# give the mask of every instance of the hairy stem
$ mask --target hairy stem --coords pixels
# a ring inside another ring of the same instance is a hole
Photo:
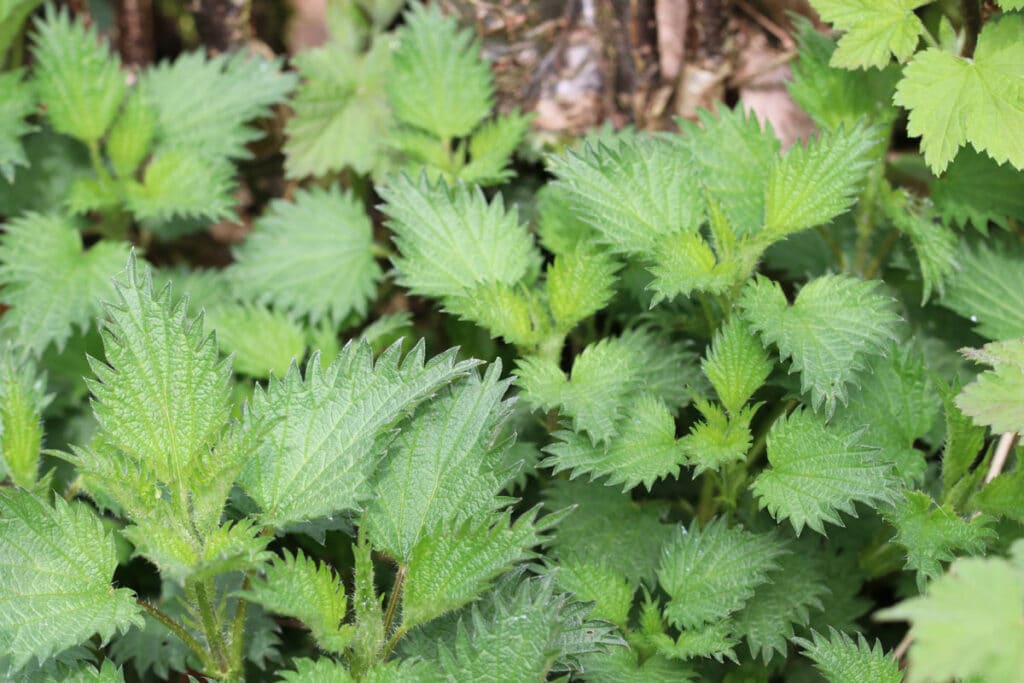
[[[870,279],[876,276],[880,271],[886,257],[899,238],[899,232],[896,230],[891,230],[883,242],[878,249],[874,258],[866,268],[863,274],[865,279]]]
[[[398,628],[392,636],[387,642],[382,653],[382,661],[388,657],[402,637],[406,634],[407,630],[404,626]]]
[[[192,585],[205,636],[219,671],[224,674],[230,670],[226,656],[224,640],[215,615],[212,599],[208,592],[205,581],[197,581]]]
[[[230,646],[231,666],[234,671],[241,671],[244,654],[245,634],[248,601],[239,597],[237,603],[230,634]],[[246,572],[242,585],[242,591],[247,591],[251,585],[251,574]]]
[[[151,616],[160,622],[173,633],[191,650],[198,656],[205,667],[213,668],[209,651],[179,623],[154,605],[145,600],[139,598],[136,603]]]
[[[401,600],[406,574],[406,566],[400,565],[397,572],[392,590],[390,594],[384,616],[383,629],[385,636],[391,631],[392,626],[397,610],[398,605]]]
[[[871,242],[875,227],[875,212],[877,204],[877,199],[884,172],[884,159],[879,159],[868,175],[866,185],[860,197],[857,208],[855,219],[857,237],[854,262],[854,272],[863,273],[867,264]]]

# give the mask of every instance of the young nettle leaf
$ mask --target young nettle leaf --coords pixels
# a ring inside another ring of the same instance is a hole
[[[40,101],[45,107],[47,116],[53,129],[94,146],[105,134],[113,123],[126,92],[126,83],[117,57],[111,54],[107,46],[98,40],[95,28],[86,28],[82,22],[73,20],[68,12],[48,5],[44,16],[35,23],[33,55],[35,61],[34,78]]]
[[[156,126],[156,110],[149,104],[142,90],[135,90],[127,99],[119,116],[106,139],[106,151],[114,171],[118,177],[130,177],[145,158],[149,151]]]
[[[716,333],[702,363],[702,370],[714,388],[722,404],[731,415],[737,415],[756,390],[760,388],[772,370],[773,365],[762,345],[752,333],[748,325],[738,315],[729,319]]]
[[[697,673],[680,662],[669,659],[659,654],[641,659],[638,652],[624,648],[613,648],[609,653],[584,658],[584,666],[588,680],[603,681],[615,681],[619,683],[688,683],[699,680]]]
[[[0,6],[0,61],[5,60],[9,49],[20,33],[26,20],[42,2],[42,0],[5,0]]]
[[[702,415],[704,419],[692,425],[688,434],[680,441],[689,463],[694,466],[694,478],[706,470],[718,471],[725,465],[745,459],[753,441],[750,424],[760,404],[741,408],[736,414],[728,415],[716,404],[699,399],[694,405]]]
[[[325,657],[315,660],[304,658],[295,660],[292,664],[294,668],[280,672],[281,680],[290,683],[418,683],[422,681],[437,680],[438,674],[432,662],[395,660],[377,665],[361,673],[361,677],[357,678],[342,664]]]
[[[839,511],[856,516],[855,501],[874,506],[881,502],[894,501],[896,482],[892,474],[892,466],[875,451],[861,445],[862,432],[828,426],[823,417],[801,409],[773,423],[767,438],[767,455],[770,466],[757,477],[750,487],[762,508],[766,508],[778,520],[789,519],[798,536],[805,526],[825,535],[824,524],[829,523],[843,526]]]
[[[850,635],[830,628],[828,638],[817,632],[812,632],[812,639],[797,638],[793,641],[802,648],[804,655],[813,661],[818,669],[830,683],[859,683],[870,680],[880,683],[902,683],[903,676],[897,659],[884,652],[880,643],[876,641],[874,645],[870,645],[863,635],[858,635],[855,641]]]
[[[532,116],[522,114],[517,110],[508,114],[499,116],[493,120],[485,123],[474,132],[468,143],[469,161],[458,172],[458,177],[468,183],[483,185],[496,185],[510,180],[515,174],[508,166],[509,161],[528,129]]]
[[[956,404],[956,397],[960,392],[961,388],[958,380],[952,385],[939,384],[939,392],[942,399],[944,412],[945,441],[942,456],[942,474],[943,486],[942,503],[958,502],[958,490],[968,485],[972,488],[976,481],[969,474],[971,469],[985,445],[986,428],[976,425]]]
[[[584,244],[588,245],[595,237],[595,230],[577,214],[572,205],[572,191],[558,184],[549,183],[540,188],[535,196],[536,226],[536,234],[544,248],[556,255],[569,254]]]
[[[667,634],[661,633],[654,635],[651,639],[655,646],[657,654],[673,660],[689,660],[697,658],[711,658],[721,663],[726,658],[737,664],[739,659],[734,651],[739,639],[732,634],[728,624],[723,622],[718,624],[704,626],[698,629],[685,630],[674,640]]]
[[[835,411],[837,402],[847,403],[847,385],[855,382],[867,359],[883,352],[890,340],[895,339],[895,327],[898,319],[886,297],[876,293],[877,283],[839,275],[827,275],[813,280],[801,289],[792,306],[787,305],[786,297],[779,285],[762,276],[747,285],[738,302],[743,316],[766,344],[775,344],[783,360],[792,359],[791,372],[800,372],[802,392],[810,392],[815,411],[823,407],[829,416]]]
[[[1024,468],[1019,465],[1013,472],[1000,475],[989,482],[971,499],[971,505],[980,512],[1013,520],[1019,523],[1024,523]]]
[[[54,674],[45,679],[45,683],[124,683],[125,679],[122,670],[109,661],[105,661],[97,668],[88,662],[79,662],[75,664],[61,665],[54,666]]]
[[[899,62],[904,62],[912,55],[918,44],[919,37],[925,29],[923,24],[913,11],[930,0],[883,0],[872,2],[844,0],[814,0],[813,5],[823,20],[846,32],[840,39],[831,60],[832,67],[851,69],[864,68],[884,68],[894,56]]]
[[[975,249],[962,249],[958,254],[959,272],[951,278],[941,303],[974,323],[979,334],[991,340],[999,340],[1024,336],[1024,309],[1018,305],[1020,294],[1024,289],[1024,261],[1021,250],[1011,247],[1006,249],[982,244]]]
[[[573,250],[557,255],[547,270],[546,286],[549,304],[556,327],[563,332],[569,332],[579,323],[604,308],[615,294],[616,274],[620,267],[619,263],[604,251],[586,244],[579,244]]]
[[[558,586],[574,595],[578,599],[584,602],[594,602],[594,608],[590,618],[611,622],[622,629],[626,628],[636,589],[625,577],[604,563],[594,563],[571,560],[553,565],[550,569]]]
[[[27,491],[3,488],[0,492],[0,536],[5,540],[0,546],[0,653],[0,671],[11,676],[33,659],[44,660],[65,649],[79,644],[98,634],[103,641],[133,625],[142,626],[142,620],[132,590],[112,588],[111,583],[117,562],[114,540],[89,506],[77,503],[68,504],[58,497],[53,507]]]
[[[1024,174],[1008,163],[999,164],[988,156],[965,146],[958,153],[943,175],[931,182],[931,198],[946,225],[964,228],[969,223],[977,230],[986,233],[990,222],[1010,231],[1010,220],[1024,221]]]
[[[272,373],[278,376],[284,376],[292,362],[302,362],[306,348],[306,331],[297,323],[282,313],[258,306],[243,304],[213,308],[208,311],[209,326],[217,331],[219,343],[224,352],[233,354],[233,368],[236,372],[257,378],[266,378]]]
[[[932,582],[926,595],[912,598],[875,614],[878,618],[888,621],[910,621],[909,682],[939,681],[954,678],[1021,682],[1024,669],[1024,624],[1020,617],[1024,594],[1024,543],[1018,539],[1011,548],[1011,558],[966,558],[955,561],[949,572]]]
[[[39,374],[33,361],[24,353],[8,344],[0,349],[0,477],[7,475],[16,486],[30,490],[36,482],[43,434],[42,411],[50,401],[51,397],[44,394],[46,383],[45,377]]]
[[[471,31],[460,30],[454,18],[444,16],[435,4],[427,6],[417,2],[404,15],[405,24],[398,33],[399,45],[393,56],[394,67],[389,75],[387,89],[395,116],[404,123],[425,131],[442,140],[468,136],[489,114],[492,107],[493,87],[488,64],[478,57],[480,48]]]
[[[100,301],[114,294],[109,279],[123,269],[128,250],[125,245],[112,242],[100,242],[84,252],[81,234],[69,221],[55,215],[29,213],[4,224],[4,234],[0,236],[0,301],[11,308],[0,317],[0,329],[16,338],[21,345],[39,356],[52,342],[60,351],[75,330],[87,330],[100,312]]]
[[[967,415],[971,416],[976,424],[988,426],[997,432],[1024,432],[1024,338],[1000,342],[993,342],[979,349],[963,349],[962,353],[968,358],[976,362],[991,365],[993,369],[982,372],[976,381],[966,387],[956,399],[957,406]]]
[[[374,363],[371,348],[365,343],[349,343],[331,365],[323,369],[316,355],[308,363],[304,377],[295,367],[282,379],[273,379],[266,390],[257,390],[247,419],[253,424],[272,424],[267,438],[261,441],[247,460],[238,483],[259,506],[261,523],[278,527],[357,509],[371,494],[366,485],[384,453],[391,429],[418,405],[446,385],[468,373],[478,362],[456,360],[452,350],[426,362],[422,342],[402,360],[400,342],[391,347]]]
[[[195,149],[173,148],[158,151],[145,169],[141,183],[130,181],[125,190],[125,204],[138,219],[146,221],[170,221],[176,218],[192,218],[213,221],[232,217],[236,201],[232,195],[234,170],[230,163],[223,159],[211,161]]]
[[[658,577],[661,586],[671,598],[664,610],[665,617],[678,628],[697,629],[709,622],[716,622],[743,608],[754,594],[756,588],[767,580],[769,572],[778,567],[777,559],[787,551],[781,540],[774,533],[754,533],[737,526],[730,528],[724,518],[717,518],[702,527],[695,522],[689,530],[679,527],[674,539],[663,548]]]
[[[23,80],[23,72],[19,69],[0,74],[0,173],[9,184],[14,182],[16,167],[30,165],[20,138],[36,128],[25,121],[26,117],[34,111],[36,106],[36,97],[30,85]],[[0,49],[0,61],[4,57]]]
[[[262,304],[270,304],[278,311],[306,317],[314,324],[327,320],[337,327],[351,314],[365,315],[369,299],[373,296],[382,273],[373,256],[372,226],[363,206],[353,195],[335,188],[300,190],[291,202],[275,201],[268,212],[257,221],[254,232],[234,252],[236,261],[226,271],[235,292],[245,299]]]
[[[328,652],[342,654],[354,637],[354,625],[341,623],[345,619],[348,605],[343,584],[330,568],[304,555],[300,550],[294,556],[285,549],[283,557],[278,557],[266,567],[264,576],[254,579],[250,588],[240,592],[238,596],[258,603],[268,610],[298,619],[309,628],[318,646]]]
[[[995,532],[988,527],[992,520],[983,516],[973,516],[969,519],[964,519],[946,506],[934,507],[934,500],[926,493],[914,491],[905,491],[892,508],[882,510],[882,514],[897,531],[893,540],[907,549],[906,567],[918,571],[918,588],[924,592],[927,581],[937,578],[943,571],[942,563],[954,561],[957,551],[969,554],[982,554],[988,542],[995,538]]]
[[[983,152],[1000,164],[1007,161],[1018,169],[1024,169],[1024,140],[1004,132],[1024,127],[1024,74],[1019,66],[1024,62],[1024,45],[1019,38],[1024,28],[1024,17],[1012,14],[985,23],[978,37],[977,46],[971,59],[933,48],[923,51],[905,68],[903,80],[899,83],[894,100],[899,105],[909,110],[908,134],[921,137],[921,148],[928,166],[937,174],[945,170],[960,148],[969,143],[979,152]],[[936,96],[936,88],[940,88],[944,96]],[[1001,83],[1001,87],[992,87],[991,83]]]
[[[896,229],[908,237],[916,254],[922,282],[922,305],[929,299],[933,290],[937,291],[940,297],[944,296],[946,282],[955,276],[959,266],[960,247],[958,237],[953,230],[940,224],[926,205],[911,198],[910,194],[903,190],[882,190],[886,193],[882,202],[883,210]]]

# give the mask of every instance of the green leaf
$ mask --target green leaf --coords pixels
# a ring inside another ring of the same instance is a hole
[[[880,642],[870,645],[863,635],[858,635],[855,641],[850,635],[831,629],[827,639],[819,633],[812,631],[812,640],[798,638],[793,641],[803,649],[804,655],[813,661],[818,669],[829,683],[861,683],[865,681],[873,681],[879,683],[902,683],[903,678],[898,659],[885,653]]]
[[[557,563],[551,570],[559,587],[572,594],[582,602],[594,602],[594,609],[589,616],[595,619],[607,621],[625,630],[633,603],[633,597],[636,589],[625,577],[604,563],[594,563],[575,561]]]
[[[1024,309],[1017,304],[1020,292],[1024,291],[1024,252],[1013,248],[1004,249],[995,245],[980,244],[976,249],[961,249],[958,255],[960,270],[949,282],[941,303],[974,323],[976,332],[989,339],[998,340],[1024,336]]]
[[[1007,230],[1011,230],[1010,220],[1024,222],[1024,175],[1010,164],[998,164],[988,156],[980,153],[971,148],[965,147],[960,150],[943,175],[931,183],[931,198],[946,224],[964,228],[969,223],[978,230],[986,233],[989,223],[993,223]]]
[[[535,290],[529,290],[524,287],[491,282],[479,284],[469,289],[462,295],[445,299],[445,311],[462,319],[471,321],[490,332],[493,337],[503,337],[506,342],[526,349],[539,346],[553,335],[545,302]]]
[[[42,412],[52,397],[45,396],[46,378],[39,374],[32,359],[8,344],[0,348],[0,477],[6,474],[16,486],[30,490],[36,482],[43,434]]]
[[[271,105],[282,102],[295,85],[296,76],[280,71],[280,62],[254,56],[250,58],[242,52],[207,58],[201,51],[182,54],[173,62],[162,62],[141,73],[138,87],[157,113],[156,151],[186,148],[211,159],[239,159],[251,156],[245,145],[263,136],[262,132],[245,124],[268,113]]]
[[[1002,474],[986,484],[983,489],[976,494],[971,501],[972,505],[984,513],[1009,519],[1024,524],[1024,468],[1018,464],[1017,468],[1011,473]]]
[[[423,538],[436,535],[439,529],[484,517],[501,505],[496,496],[508,479],[508,473],[503,471],[503,456],[508,444],[497,437],[513,406],[504,397],[511,380],[500,380],[501,364],[497,362],[488,369],[482,380],[473,376],[450,392],[436,398],[418,412],[389,446],[366,516],[366,529],[376,549],[387,551],[397,562],[408,563],[413,550]]]
[[[131,176],[148,154],[156,125],[156,113],[141,91],[135,90],[128,98],[106,141],[106,150],[115,174],[122,178]]]
[[[233,371],[257,378],[266,378],[272,373],[278,376],[284,376],[292,362],[301,362],[305,354],[306,342],[306,332],[302,327],[282,313],[256,306],[244,304],[211,308],[208,312],[209,328],[216,330],[219,344],[224,351],[233,355]]]
[[[393,660],[386,663],[377,664],[363,672],[360,678],[353,678],[351,673],[341,664],[325,657],[321,657],[316,660],[301,658],[291,663],[294,668],[280,672],[281,680],[290,683],[415,683],[428,680],[435,680],[438,675],[431,662],[417,661],[403,661]]]
[[[465,296],[468,291],[480,283],[516,284],[539,269],[539,255],[525,225],[520,223],[515,210],[506,210],[500,194],[489,204],[480,189],[459,184],[450,188],[442,181],[432,186],[424,174],[415,182],[406,176],[392,177],[390,184],[377,189],[386,202],[382,208],[395,235],[395,242],[401,255],[393,260],[399,274],[398,282],[415,293],[437,298]]]
[[[124,683],[125,679],[122,670],[109,661],[105,661],[97,668],[86,662],[80,662],[75,665],[60,665],[56,666],[57,675],[48,677],[44,683]]]
[[[551,528],[561,515],[550,515],[538,521],[535,508],[512,522],[509,513],[488,517],[482,522],[472,519],[458,525],[446,525],[430,535],[426,535],[412,548],[402,601],[403,627],[408,628],[424,623],[473,601],[489,587],[492,580],[519,562],[536,557],[530,549],[545,541],[544,532]]]
[[[22,31],[27,18],[31,15],[42,2],[41,0],[0,0],[0,62],[5,61],[8,50]]]
[[[866,117],[875,122],[888,123],[894,119],[897,112],[891,101],[896,84],[900,77],[900,70],[892,65],[877,71],[855,73],[829,66],[836,48],[836,42],[819,32],[809,20],[803,17],[795,17],[794,24],[798,31],[796,38],[799,48],[799,59],[791,64],[793,79],[786,84],[790,95],[811,117],[818,126],[825,129],[833,129],[843,126],[853,126]]]
[[[784,545],[773,533],[752,533],[739,526],[729,528],[724,518],[718,518],[701,527],[695,522],[688,531],[680,526],[674,539],[663,548],[658,576],[660,584],[671,598],[664,610],[665,617],[676,627],[691,629],[722,619],[742,608],[754,594],[756,588],[767,580],[769,572],[778,567],[777,558],[786,552]]]
[[[283,557],[277,557],[266,568],[263,576],[254,578],[249,589],[241,591],[238,596],[260,604],[269,611],[298,619],[309,628],[318,646],[329,652],[340,654],[347,648],[353,637],[354,626],[341,624],[347,613],[347,602],[342,581],[324,564],[319,564],[299,551],[294,556],[285,549]]]
[[[945,442],[943,449],[941,468],[943,484],[943,493],[942,502],[946,503],[954,492],[954,488],[964,480],[985,446],[986,428],[975,425],[970,417],[964,414],[956,404],[955,400],[961,389],[958,379],[952,386],[940,385],[940,395],[942,399],[944,411]]]
[[[995,538],[995,532],[987,527],[993,520],[983,517],[974,517],[966,520],[944,505],[933,507],[935,501],[925,492],[905,491],[892,508],[882,510],[883,517],[897,530],[892,540],[907,549],[906,567],[918,572],[918,587],[923,593],[927,580],[936,580],[944,571],[942,563],[954,561],[956,551],[973,555],[982,554],[988,542]]]
[[[570,254],[583,243],[594,239],[594,230],[573,210],[571,190],[555,183],[549,183],[542,186],[537,192],[534,199],[537,225],[537,235],[541,243],[549,251],[557,255]]]
[[[508,166],[512,156],[526,132],[533,115],[521,115],[517,109],[508,114],[500,116],[480,127],[471,137],[468,146],[470,161],[458,171],[458,177],[465,182],[483,185],[497,185],[509,180],[516,174]]]
[[[733,316],[717,331],[702,363],[702,369],[714,388],[722,404],[731,415],[738,414],[757,389],[761,387],[774,367],[763,347],[751,333],[747,324],[738,316]]]
[[[0,174],[10,183],[14,182],[16,167],[30,165],[21,141],[22,137],[37,128],[24,120],[36,109],[35,94],[29,85],[22,80],[23,72],[19,69],[0,74]],[[4,52],[0,48],[0,62]]]
[[[957,236],[953,230],[938,223],[928,205],[911,197],[910,193],[901,189],[886,192],[883,202],[884,212],[898,230],[909,238],[917,257],[923,287],[922,304],[928,300],[933,290],[937,290],[941,298],[945,293],[945,284],[957,273],[959,255],[961,251]]]
[[[672,299],[678,296],[689,296],[694,290],[718,294],[725,292],[748,274],[749,270],[743,268],[741,263],[728,259],[719,261],[711,247],[699,233],[684,233],[669,235],[661,241],[653,255],[654,263],[649,269],[655,280],[648,287],[655,291],[652,306],[666,299]]]
[[[361,203],[351,193],[328,189],[299,190],[291,203],[281,200],[273,202],[269,211],[257,221],[254,232],[234,252],[236,261],[228,270],[230,280],[238,295],[257,303],[273,305],[277,310],[308,317],[314,324],[325,319],[338,326],[352,311],[365,316],[368,302],[376,293],[376,285],[383,273],[373,258],[372,226]]]
[[[591,478],[607,477],[606,484],[610,486],[622,484],[624,491],[643,484],[649,491],[656,480],[677,476],[684,458],[684,450],[675,437],[675,423],[672,414],[662,401],[650,394],[642,394],[627,408],[621,424],[618,428],[619,434],[607,446],[595,445],[589,437],[570,431],[559,431],[552,434],[558,441],[544,448],[549,455],[540,465],[552,468],[555,474],[565,470],[572,470],[571,479],[588,473]]]
[[[834,412],[837,401],[847,402],[847,385],[854,382],[870,356],[882,353],[893,336],[897,319],[887,298],[877,293],[877,283],[839,275],[827,275],[812,280],[802,288],[791,307],[787,305],[786,297],[779,285],[762,276],[746,286],[738,303],[746,320],[761,336],[763,342],[777,345],[782,360],[792,358],[791,372],[801,372],[801,391],[810,393],[815,411],[823,407],[829,416]]]
[[[909,652],[909,683],[977,677],[978,680],[1017,682],[1024,680],[1024,623],[1021,619],[1021,607],[1024,603],[1024,543],[1018,540],[1011,549],[1013,559],[993,558],[969,558],[957,560],[949,572],[932,582],[926,595],[909,599],[877,613],[876,617],[886,621],[911,621],[909,634],[913,639]]]
[[[729,416],[716,404],[698,399],[694,404],[705,419],[692,425],[688,434],[680,441],[688,459],[688,464],[695,465],[694,478],[707,470],[718,471],[724,466],[737,461],[745,459],[753,441],[750,425],[759,405],[743,407],[736,414]]]
[[[384,151],[384,140],[392,121],[385,91],[385,78],[391,65],[391,50],[387,40],[378,40],[366,54],[360,55],[341,45],[334,43],[300,53],[292,59],[304,81],[290,102],[294,113],[285,126],[286,140],[284,147],[286,175],[290,178],[327,175],[350,167],[358,173],[367,174],[380,164],[380,158]]]
[[[0,172],[0,212],[9,217],[34,211],[49,212],[66,203],[70,186],[79,178],[92,176],[87,152],[79,142],[45,127],[20,139],[29,165],[19,169],[13,183],[7,181]]]
[[[12,669],[16,671],[33,659],[43,660],[66,648],[83,643],[97,633],[105,643],[116,632],[142,623],[133,592],[125,588],[115,589],[111,584],[117,561],[114,540],[90,508],[83,504],[67,504],[59,496],[52,508],[25,490],[0,489],[0,536],[5,540],[0,546],[0,648]]]
[[[824,131],[813,141],[794,145],[779,162],[775,164],[768,178],[765,208],[765,231],[773,240],[815,226],[825,224],[847,211],[852,205],[875,159],[878,139],[870,127],[860,123],[850,128],[840,127],[832,131]]]
[[[697,233],[704,218],[704,203],[688,154],[669,139],[633,134],[619,137],[610,146],[600,143],[595,147],[588,143],[582,151],[566,151],[565,156],[552,158],[552,171],[557,178],[556,187],[564,189],[571,208],[598,233],[599,239],[616,253],[649,258],[663,239],[678,233]]]
[[[990,343],[979,349],[962,349],[962,353],[971,360],[993,366],[992,370],[983,371],[974,382],[966,386],[956,400],[957,406],[967,415],[971,416],[977,424],[991,427],[994,432],[1024,432],[1024,338]]]
[[[238,481],[263,511],[259,515],[263,524],[281,526],[356,509],[369,493],[365,484],[383,453],[389,430],[418,405],[450,382],[467,374],[477,361],[457,361],[451,350],[425,363],[422,342],[402,361],[400,344],[393,345],[374,363],[369,345],[349,343],[329,367],[321,368],[318,356],[308,362],[304,379],[295,368],[282,379],[273,379],[267,389],[255,392],[249,417],[253,424],[273,424],[267,437],[253,450]]]
[[[822,417],[801,409],[773,423],[767,438],[767,455],[770,466],[757,477],[751,487],[762,508],[767,508],[776,520],[789,519],[798,536],[805,525],[824,535],[824,522],[843,526],[839,511],[856,516],[855,501],[876,507],[881,502],[894,500],[895,481],[891,473],[891,466],[874,451],[861,446],[862,433],[828,426]]]
[[[615,294],[616,274],[621,265],[605,252],[586,244],[580,244],[570,251],[557,255],[547,270],[546,288],[551,310],[556,326],[563,332],[571,331],[577,324],[604,308]]]
[[[957,154],[958,149],[969,142],[979,152],[984,152],[999,164],[1008,161],[1017,169],[1024,169],[1024,140],[1004,132],[1019,129],[1024,125],[1024,44],[1018,39],[1024,28],[1024,17],[1009,15],[986,23],[979,36],[973,58],[968,59],[933,48],[920,52],[905,69],[895,95],[895,103],[909,110],[908,134],[922,138],[921,147],[928,165],[936,174],[942,172]],[[940,88],[945,96],[935,97],[936,88]]]
[[[48,119],[55,130],[93,145],[103,137],[113,122],[126,91],[125,76],[120,70],[119,61],[98,38],[95,27],[87,28],[79,21],[73,21],[68,12],[48,6],[43,18],[36,21],[33,48],[35,82],[40,102],[45,108]]]
[[[919,37],[925,29],[923,24],[913,11],[930,0],[814,0],[813,5],[823,20],[846,32],[839,41],[831,60],[832,67],[852,69],[885,67],[893,56],[900,62],[904,62],[912,55],[918,44]]]
[[[0,239],[0,301],[10,307],[0,319],[0,330],[18,340],[19,344],[39,355],[52,343],[61,351],[75,329],[86,331],[101,311],[100,301],[113,295],[110,278],[123,269],[128,250],[126,244],[107,241],[101,242],[84,251],[81,237],[77,229],[65,219],[52,215],[29,213],[6,223]]]
[[[422,129],[441,139],[467,136],[492,110],[493,88],[489,65],[479,56],[480,46],[471,30],[460,30],[454,17],[445,17],[437,6],[414,3],[404,15],[404,25],[397,33],[399,44],[393,56],[393,66],[388,76],[387,89],[395,116],[401,122]]]
[[[138,219],[146,221],[170,221],[176,218],[216,221],[232,217],[237,200],[234,194],[234,167],[224,159],[213,159],[196,150],[187,148],[173,148],[157,152],[145,169],[141,183],[130,182],[125,199],[127,207]]]
[[[694,671],[679,663],[658,654],[641,659],[637,651],[623,648],[615,648],[610,652],[583,658],[588,680],[622,683],[687,683],[699,679]]]

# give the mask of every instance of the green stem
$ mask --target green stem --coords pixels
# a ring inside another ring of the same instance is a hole
[[[717,328],[716,318],[713,311],[710,300],[707,295],[702,293],[698,297],[705,320],[708,327],[708,335],[709,337],[713,336]]]
[[[248,601],[239,597],[232,624],[230,635],[231,665],[233,671],[241,671],[244,653],[245,629]],[[243,592],[248,590],[251,585],[251,576],[248,571],[244,577],[242,587]]]
[[[941,49],[941,45],[938,41],[926,27],[923,27],[922,35],[927,45],[931,48],[937,49]]]
[[[104,164],[100,154],[98,142],[94,140],[87,142],[88,150],[91,164],[93,169],[104,183],[111,183],[112,179]]]
[[[898,240],[899,234],[898,230],[891,230],[884,241],[880,246],[874,258],[864,271],[864,279],[872,279],[877,275],[881,268],[885,258]]]
[[[385,635],[390,632],[397,610],[398,605],[401,600],[406,573],[406,567],[400,565],[397,572],[384,617],[383,627],[383,631]]]
[[[398,628],[386,644],[382,653],[382,661],[386,659],[393,650],[402,637],[406,634],[407,630],[404,626]]]
[[[770,416],[763,429],[759,432],[748,453],[746,464],[748,472],[753,463],[754,465],[765,450],[767,437],[772,427],[782,416],[787,415],[797,406],[798,401],[794,399],[782,404],[776,404],[776,408]]]
[[[867,183],[858,203],[855,221],[857,237],[854,264],[854,272],[863,273],[867,263],[871,241],[875,226],[875,212],[877,204],[877,198],[884,172],[884,159],[880,159],[868,174]]]
[[[209,651],[201,645],[199,641],[193,636],[181,625],[161,610],[147,601],[140,598],[136,603],[141,607],[151,616],[160,622],[173,633],[191,650],[198,656],[205,667],[213,669]]]
[[[838,269],[842,272],[846,270],[846,260],[845,255],[839,245],[833,237],[826,226],[819,226],[818,231],[834,259],[837,265]]]
[[[392,260],[398,255],[387,247],[387,246],[376,243],[378,242],[373,242],[371,246],[371,253],[374,258]]]
[[[702,474],[702,483],[700,495],[696,513],[698,521],[703,525],[714,516],[717,509],[715,501],[715,485],[713,473],[709,471]]]
[[[212,601],[209,595],[204,581],[200,580],[193,584],[193,588],[205,635],[220,673],[227,673],[230,669],[226,657],[223,636],[216,619]]]

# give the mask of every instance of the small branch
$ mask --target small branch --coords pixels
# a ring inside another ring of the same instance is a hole
[[[141,607],[149,614],[160,622],[180,639],[188,648],[194,652],[207,667],[211,664],[209,656],[209,651],[201,645],[197,639],[193,636],[182,626],[172,618],[154,605],[143,599],[137,598],[136,602]]]
[[[985,484],[989,483],[1001,474],[1010,453],[1016,445],[1019,438],[1019,434],[1012,432],[1007,432],[1002,435],[996,449],[994,456],[984,480]]]
[[[896,230],[891,230],[883,242],[878,249],[874,258],[865,270],[863,275],[865,279],[871,279],[879,273],[886,257],[898,239],[900,233]]]
[[[399,641],[408,630],[403,626],[403,627],[398,628],[386,644],[381,655],[381,661],[384,661],[393,650]]]
[[[892,657],[901,663],[913,641],[913,639],[909,631],[908,632],[893,651]]]
[[[964,38],[964,43],[961,50],[961,56],[967,58],[972,58],[975,50],[982,23],[980,7],[978,0],[961,0],[961,7],[963,20]]]

